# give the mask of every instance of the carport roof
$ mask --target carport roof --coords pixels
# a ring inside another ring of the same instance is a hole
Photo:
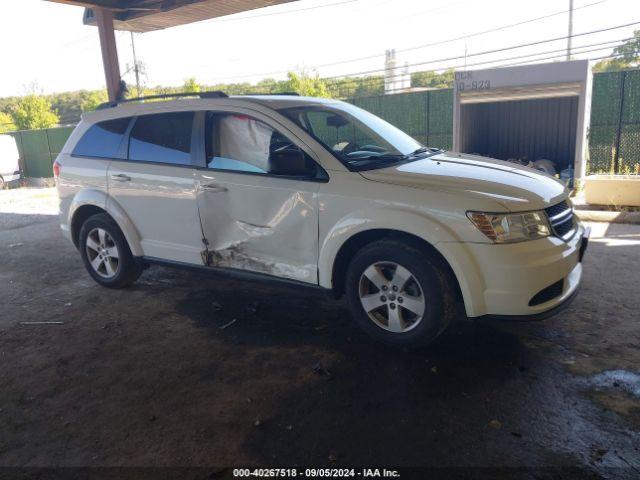
[[[147,32],[200,21],[279,4],[288,3],[295,0],[49,0],[54,2],[87,7],[83,21],[89,25],[95,25],[97,20],[91,8],[104,8],[113,11],[114,17],[113,25],[116,30],[139,32]]]

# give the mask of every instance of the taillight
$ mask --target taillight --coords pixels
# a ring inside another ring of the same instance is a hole
[[[60,174],[61,170],[62,167],[60,163],[56,160],[53,165],[53,173],[55,178],[58,178]]]

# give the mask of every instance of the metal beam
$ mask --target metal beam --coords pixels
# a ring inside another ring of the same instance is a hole
[[[101,8],[95,8],[96,20],[98,28],[104,69],[108,94],[110,101],[116,101],[120,95],[120,74],[117,50],[115,39],[113,19],[113,11]]]

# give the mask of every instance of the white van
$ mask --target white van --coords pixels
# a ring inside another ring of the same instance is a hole
[[[20,179],[19,162],[19,152],[14,138],[10,135],[0,135],[0,189],[3,188],[6,183]]]

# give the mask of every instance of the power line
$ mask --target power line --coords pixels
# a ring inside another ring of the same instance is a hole
[[[621,54],[611,54],[609,55],[591,58],[589,58],[590,61],[594,61],[606,59],[622,58],[625,55]],[[408,92],[406,88],[399,88],[385,91],[384,94],[388,94],[392,93],[401,92],[412,93]],[[492,68],[502,68],[517,65],[529,62],[520,62],[518,63],[504,64],[498,65]],[[554,58],[562,58],[566,56],[566,49],[563,49],[564,54],[557,55],[553,57],[549,57],[544,59],[539,59],[544,60]],[[357,98],[362,98],[360,97],[354,97]],[[601,50],[600,48],[596,50]],[[586,53],[585,51],[581,53]]]
[[[496,32],[549,18],[567,13],[570,10],[564,10],[558,12],[494,28],[434,42],[400,49],[396,49],[396,52],[402,52],[411,51],[444,44]],[[353,58],[317,65],[311,68],[315,69],[355,62],[382,57],[385,54],[374,54],[366,56]],[[210,80],[214,82],[220,80],[246,78],[279,74],[288,72],[288,70],[275,71],[251,74],[245,74],[232,77],[218,77]],[[610,1],[608,0],[599,0],[599,1],[584,5],[574,9],[575,10],[586,8]]]
[[[623,39],[578,46],[573,48],[576,50],[580,49],[582,51],[575,51],[576,55],[604,50],[616,47],[620,45],[624,42],[632,39],[636,37],[630,37]],[[513,60],[517,60],[529,57],[535,57],[548,54],[562,52],[566,52],[566,49],[561,49],[553,50],[509,57],[482,61],[469,64],[465,66],[470,67],[498,63]],[[343,87],[350,84],[355,84],[373,80],[381,82],[386,78],[394,78],[406,75],[406,73],[398,73],[390,76],[364,77],[346,79],[339,85]],[[499,68],[507,66],[518,65],[553,59],[560,58],[564,55],[555,55],[553,56],[526,60],[521,62],[497,65],[489,68]],[[460,65],[450,66],[434,69],[429,71],[444,69],[442,68],[453,69],[458,69],[466,65]],[[597,47],[603,45],[609,45],[605,47],[583,50],[590,47]],[[421,72],[412,72],[415,73],[423,73]],[[404,89],[395,89],[398,90],[406,90]]]
[[[567,36],[562,36],[549,39],[532,42],[480,52],[465,55],[469,57],[490,54],[531,46],[567,39]],[[629,23],[581,33],[573,35],[573,37],[577,37],[594,34],[640,24],[640,21],[638,21]],[[323,79],[335,79],[347,76],[354,76],[375,73],[384,71],[385,67],[381,68],[327,77]],[[464,59],[464,56],[456,56],[436,60],[420,62],[405,65],[408,67],[418,66],[446,61]]]

